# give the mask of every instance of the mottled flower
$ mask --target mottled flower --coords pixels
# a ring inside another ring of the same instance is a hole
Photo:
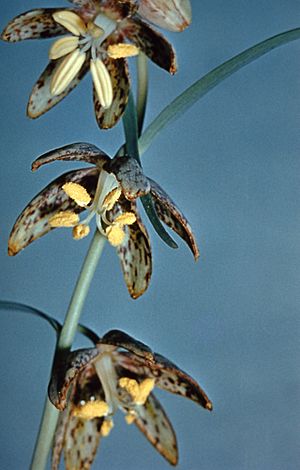
[[[101,128],[110,128],[114,126],[123,113],[127,103],[130,84],[126,58],[138,54],[140,50],[158,65],[171,73],[176,71],[175,51],[167,40],[142,20],[143,17],[170,30],[181,30],[188,25],[190,18],[188,12],[189,2],[167,1],[107,0],[71,0],[75,7],[66,9],[52,8],[31,10],[16,17],[7,26],[2,34],[2,39],[11,42],[23,40],[63,36],[51,45],[49,52],[50,62],[34,86],[28,103],[27,112],[29,117],[36,118],[43,114],[64,98],[80,81],[90,69],[94,87],[94,105],[97,122]]]
[[[17,219],[9,238],[9,254],[14,255],[38,238],[56,227],[72,227],[74,239],[80,239],[88,235],[90,222],[94,217],[99,230],[115,248],[120,259],[124,276],[130,295],[134,298],[139,297],[148,287],[152,270],[152,261],[149,235],[139,216],[136,205],[136,199],[150,192],[159,218],[187,243],[196,260],[199,254],[195,238],[188,222],[182,213],[159,185],[151,179],[146,177],[137,161],[130,157],[116,157],[112,159],[97,147],[86,143],[76,143],[51,151],[35,160],[32,165],[33,171],[45,164],[58,160],[81,161],[93,164],[95,166],[71,171],[60,176],[43,189],[28,205]],[[85,209],[88,215],[81,220],[79,215]]]
[[[61,411],[53,443],[52,470],[58,469],[62,452],[64,452],[66,470],[89,469],[93,462],[101,437],[107,436],[113,427],[113,416],[119,408],[125,415],[125,419],[128,424],[134,423],[163,457],[172,465],[176,465],[178,461],[177,441],[173,428],[164,410],[152,391],[156,387],[192,400],[208,410],[212,411],[212,403],[195,380],[162,355],[152,352],[150,348],[121,331],[111,330],[99,341],[94,348],[77,350],[69,353],[64,362],[59,362],[54,369],[49,388],[49,399]]]

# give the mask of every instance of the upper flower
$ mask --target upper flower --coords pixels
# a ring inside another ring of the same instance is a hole
[[[139,2],[135,0],[70,0],[76,7],[71,9],[52,8],[32,10],[16,17],[7,26],[2,34],[2,39],[12,42],[28,39],[44,38],[65,35],[52,44],[49,51],[50,63],[40,77],[33,89],[29,101],[27,111],[29,117],[36,118],[50,109],[68,94],[80,81],[90,68],[94,86],[94,105],[97,122],[102,129],[114,126],[123,113],[127,103],[130,84],[126,57],[137,55],[140,49],[158,65],[171,73],[176,72],[176,63],[174,50],[168,41],[141,19],[143,17],[168,29],[180,31],[188,25],[190,20],[190,10],[189,1],[168,0],[154,1],[143,0]]]
[[[33,171],[45,164],[58,160],[85,161],[96,166],[76,170],[66,173],[54,180],[33,199],[18,217],[9,238],[9,255],[15,255],[33,241],[57,227],[72,227],[74,239],[80,239],[89,234],[89,222],[94,216],[99,230],[116,249],[121,261],[124,276],[130,295],[134,298],[140,297],[147,288],[151,277],[152,265],[150,242],[147,231],[139,216],[135,201],[139,197],[151,194],[159,218],[172,229],[188,244],[196,259],[199,253],[195,238],[187,220],[171,199],[157,183],[144,175],[137,161],[130,157],[116,157],[112,159],[97,147],[86,143],[77,143],[51,151],[35,160],[32,165]],[[78,214],[84,210],[88,210],[88,215],[81,221]]]
[[[59,362],[55,365],[49,387],[49,399],[62,412],[59,418],[53,445],[52,470],[58,469],[62,451],[64,451],[66,470],[89,469],[95,457],[100,438],[108,435],[113,426],[113,416],[118,409],[124,412],[127,424],[135,423],[160,454],[172,465],[176,465],[178,460],[176,436],[165,412],[152,391],[154,386],[190,399],[208,410],[212,411],[212,403],[196,381],[170,361],[161,355],[153,352],[149,347],[121,331],[113,330],[104,335],[94,348],[77,350],[68,354],[63,363]]]

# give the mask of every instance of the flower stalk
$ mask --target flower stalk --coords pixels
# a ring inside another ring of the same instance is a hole
[[[89,289],[92,280],[101,255],[106,241],[106,238],[97,230],[96,230],[85,259],[75,287],[73,293],[66,315],[64,324],[58,340],[55,354],[55,358],[63,353],[65,353],[71,348],[73,340],[75,336],[80,317]],[[34,451],[30,469],[33,470],[42,470],[46,468],[47,459],[52,443],[59,413],[57,409],[46,399],[44,410],[40,427]]]

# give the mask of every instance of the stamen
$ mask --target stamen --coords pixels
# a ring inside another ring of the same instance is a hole
[[[143,380],[140,384],[134,379],[126,378],[128,377],[124,377],[119,380],[120,387],[125,389],[131,396],[134,402],[138,405],[143,405],[146,401],[155,384],[155,379],[151,378],[147,378]]]
[[[69,36],[59,39],[53,43],[49,51],[49,58],[53,60],[64,56],[75,50],[77,48],[79,40],[78,37],[74,36]]]
[[[86,53],[81,53],[79,49],[74,49],[76,50],[67,55],[58,68],[54,74],[51,81],[50,87],[50,91],[52,95],[58,95],[62,93],[68,86],[75,77],[82,67],[86,57]]]
[[[115,224],[108,226],[105,233],[110,244],[115,247],[118,246],[124,241],[126,234],[120,225],[113,225]]]
[[[136,415],[132,412],[131,413],[127,413],[125,416],[125,420],[128,425],[132,424],[135,420],[136,419]]]
[[[73,239],[78,240],[79,240],[85,237],[89,234],[90,230],[90,227],[87,225],[83,224],[79,224],[74,227],[72,232],[73,238]]]
[[[78,223],[79,221],[79,215],[72,211],[61,211],[51,217],[48,222],[51,227],[72,227]]]
[[[130,212],[125,212],[115,218],[113,222],[115,225],[115,223],[121,226],[128,225],[132,225],[136,220],[136,216],[134,213]]]
[[[76,202],[76,204],[80,206],[81,207],[85,207],[90,203],[91,199],[90,195],[88,193],[84,187],[78,183],[68,182],[63,185],[62,188],[67,195]]]
[[[94,39],[97,39],[103,35],[105,31],[100,27],[96,25],[92,22],[90,21],[87,25],[87,31],[90,36]]]
[[[139,54],[139,48],[134,45],[130,44],[122,43],[117,44],[109,45],[107,51],[109,56],[113,59],[117,59],[135,56]]]
[[[90,60],[90,69],[92,76],[96,92],[101,105],[104,109],[108,109],[111,105],[113,100],[113,91],[111,79],[110,75],[104,63],[99,59],[98,58]]]
[[[90,420],[97,417],[102,417],[107,415],[109,408],[107,403],[103,401],[97,400],[93,400],[95,401],[90,401],[81,406],[75,408],[73,412],[75,416],[83,419]]]
[[[111,419],[107,419],[106,421],[105,419],[101,427],[101,434],[103,437],[107,437],[109,434],[111,430],[114,426],[113,420]]]
[[[54,20],[65,28],[76,36],[83,36],[86,32],[87,29],[85,24],[81,17],[79,16],[75,13],[71,11],[58,11],[60,12],[55,12],[52,16]]]
[[[112,209],[115,204],[119,199],[122,193],[120,187],[116,187],[118,188],[115,188],[106,195],[103,201],[102,206],[108,211]]]

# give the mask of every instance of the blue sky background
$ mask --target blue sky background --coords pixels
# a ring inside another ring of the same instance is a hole
[[[300,457],[299,343],[300,217],[299,100],[300,42],[295,42],[274,51],[233,76],[208,95],[160,136],[143,157],[145,172],[159,182],[185,212],[198,239],[201,255],[197,265],[182,242],[174,252],[160,241],[150,227],[154,261],[154,271],[149,291],[140,299],[132,302],[127,293],[117,258],[112,247],[106,247],[83,312],[82,321],[101,335],[111,328],[123,329],[171,359],[197,379],[214,403],[214,411],[210,414],[189,401],[162,392],[158,394],[177,432],[180,456],[179,470],[267,470],[297,469]],[[39,154],[74,141],[89,141],[112,155],[123,141],[122,125],[110,131],[99,131],[93,117],[90,76],[57,107],[35,122],[26,118],[25,109],[30,89],[46,64],[50,40],[14,44],[1,43],[1,221],[0,242],[1,270],[1,297],[33,305],[62,320],[89,241],[74,242],[67,230],[55,231],[33,244],[15,258],[6,256],[7,239],[14,221],[27,202],[55,176],[72,168],[72,164],[57,163],[32,175],[29,165]],[[151,63],[148,123],[182,90],[211,69],[237,53],[272,35],[299,26],[300,13],[298,0],[263,0],[193,1],[193,25],[182,34],[167,34],[178,52],[179,72],[172,78]],[[0,311],[1,343],[1,393],[0,468],[28,469],[40,419],[55,343],[54,334],[43,320],[19,313]],[[164,470],[169,467],[134,427],[128,428],[120,414],[109,438],[103,439],[94,468]],[[15,0],[2,5],[1,23],[3,27],[15,15],[35,7],[67,5],[63,1]],[[77,337],[76,346],[88,344],[82,337]],[[131,69],[134,80],[134,64],[132,60]]]

